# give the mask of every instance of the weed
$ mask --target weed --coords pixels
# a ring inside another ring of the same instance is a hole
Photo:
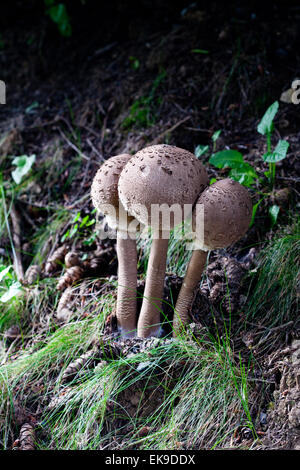
[[[266,343],[266,347],[272,347],[272,329],[291,321],[296,321],[298,316],[299,308],[300,250],[300,219],[298,216],[294,221],[292,225],[281,231],[275,237],[260,253],[258,268],[249,275],[253,278],[247,304],[247,309],[244,316],[250,321],[254,320],[260,324],[262,329],[262,341]]]
[[[154,124],[156,120],[156,115],[155,111],[156,107],[160,104],[160,99],[155,97],[156,92],[160,84],[166,76],[166,72],[164,69],[153,82],[152,87],[148,96],[143,96],[137,99],[132,105],[130,109],[129,114],[122,123],[122,127],[127,129],[132,127],[136,125],[140,127],[148,127]]]

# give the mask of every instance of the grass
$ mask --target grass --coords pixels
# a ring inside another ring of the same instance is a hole
[[[275,236],[261,252],[259,258],[257,272],[254,272],[255,280],[252,284],[248,297],[246,316],[247,320],[259,322],[261,326],[265,327],[265,333],[268,334],[270,329],[284,324],[287,322],[294,321],[298,318],[299,306],[300,253],[300,218],[296,216],[292,219],[292,224],[281,230]]]
[[[240,372],[236,366],[228,362],[229,358],[224,352],[223,345],[215,343],[205,344],[188,342],[186,340],[162,343],[146,353],[137,354],[131,358],[112,361],[90,374],[86,374],[86,380],[74,385],[67,390],[57,408],[48,414],[45,421],[50,441],[43,444],[45,448],[82,449],[95,449],[116,448],[116,437],[121,449],[150,449],[207,448],[228,446],[235,430],[248,422],[240,395],[245,385]],[[137,397],[135,408],[127,402],[129,396]],[[107,409],[107,403],[112,404],[110,413]],[[156,407],[151,407],[150,402],[158,403]],[[147,430],[147,435],[143,436],[143,430]]]
[[[229,339],[225,334],[224,339],[200,339],[192,342],[185,336],[174,341],[160,341],[150,350],[127,357],[112,360],[78,375],[70,384],[66,385],[61,380],[64,371],[69,364],[89,349],[103,329],[105,319],[115,307],[115,296],[112,290],[104,292],[107,283],[103,283],[103,294],[97,296],[93,291],[93,280],[85,288],[87,299],[83,309],[77,308],[71,322],[59,328],[51,321],[41,332],[19,348],[12,349],[11,355],[0,368],[0,441],[3,448],[9,448],[19,429],[17,404],[21,404],[24,409],[36,410],[38,406],[42,408],[37,425],[38,447],[42,449],[95,449],[120,447],[126,449],[220,448],[230,446],[233,433],[243,425],[253,428],[250,417],[247,390],[247,372],[231,352]],[[54,280],[48,279],[45,286],[40,285],[30,288],[23,300],[22,318],[30,326],[43,319],[52,318],[58,299],[54,291]],[[49,410],[47,403],[54,398],[59,398],[55,406]],[[74,295],[81,296],[79,287],[74,287]],[[132,395],[137,397],[134,407],[130,402]]]
[[[91,312],[89,318],[78,319],[75,314],[76,320],[58,328],[53,325],[46,327],[42,334],[34,336],[27,344],[26,348],[22,348],[0,368],[0,429],[2,429],[2,444],[5,449],[9,438],[15,425],[13,409],[8,399],[10,395],[24,407],[33,406],[42,396],[46,397],[49,391],[59,387],[62,374],[68,364],[87,350],[103,329],[104,321],[112,307],[114,297],[109,293],[102,296],[100,300],[95,299],[95,294],[91,294],[85,308]],[[30,323],[36,322],[39,318],[33,318]],[[48,296],[44,294],[46,300]]]
[[[153,82],[152,86],[148,95],[146,96],[142,96],[135,100],[131,107],[130,107],[128,116],[123,120],[122,125],[123,129],[130,129],[135,126],[140,127],[147,127],[151,126],[156,122],[157,116],[157,110],[162,101],[162,99],[155,96],[158,88],[160,84],[164,79],[166,75],[166,71],[164,69],[156,78]]]

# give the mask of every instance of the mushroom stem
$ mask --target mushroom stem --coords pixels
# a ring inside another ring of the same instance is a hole
[[[118,281],[117,300],[116,313],[118,324],[122,334],[126,337],[131,337],[135,336],[136,330],[136,310],[137,288],[137,253],[136,240],[131,238],[129,234],[126,234],[122,231],[118,230],[117,235],[117,246],[118,268]]]
[[[139,317],[137,330],[139,337],[147,338],[146,337],[158,335],[160,328],[160,313],[162,301],[165,275],[168,244],[169,239],[157,238],[153,238],[148,264],[146,282],[145,286],[143,302]]]
[[[188,320],[188,316],[191,305],[193,301],[194,293],[197,286],[201,279],[204,268],[206,263],[207,257],[207,251],[199,250],[194,250],[188,266],[186,274],[177,300],[175,309],[174,313],[173,326],[173,335],[174,337],[178,336],[183,329]]]

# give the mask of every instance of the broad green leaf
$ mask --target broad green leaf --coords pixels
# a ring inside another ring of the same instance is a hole
[[[207,145],[198,145],[195,149],[195,155],[198,159],[199,158],[203,155],[209,150],[209,146]]]
[[[265,135],[272,132],[273,121],[279,107],[279,105],[278,101],[275,101],[267,110],[264,115],[257,127],[257,131],[263,135]]]
[[[29,156],[25,155],[17,157],[16,156],[12,162],[15,166],[16,164],[16,169],[11,173],[13,178],[16,183],[16,184],[20,184],[22,180],[22,179],[30,170],[36,158],[36,155],[32,154],[34,155]]]
[[[269,214],[271,218],[271,225],[272,227],[276,224],[278,216],[280,210],[279,206],[275,205],[274,205],[269,208]]]
[[[275,163],[280,161],[286,158],[287,151],[289,146],[288,142],[284,140],[279,140],[273,152],[268,152],[262,157],[265,162]]]
[[[209,163],[220,169],[229,167],[230,168],[236,168],[238,164],[244,163],[243,155],[239,152],[235,150],[224,150],[216,153],[211,156],[209,160]]]
[[[217,179],[215,178],[211,178],[210,182],[208,183],[211,185],[217,181]]]
[[[258,177],[257,173],[256,172],[250,164],[246,162],[242,162],[244,163],[236,164],[235,168],[232,169],[229,174],[229,177],[237,181],[241,184],[248,187],[251,186]]]
[[[22,293],[22,287],[20,282],[15,282],[9,287],[8,291],[3,294],[0,299],[0,302],[2,302],[4,303],[16,297]]]

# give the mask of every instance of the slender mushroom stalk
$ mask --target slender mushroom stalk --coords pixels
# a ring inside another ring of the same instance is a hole
[[[160,330],[160,312],[163,294],[168,246],[169,239],[153,239],[149,257],[146,282],[145,286],[143,302],[138,322],[137,335],[140,337],[159,336]]]
[[[199,193],[208,185],[208,178],[204,167],[194,155],[187,151],[170,145],[154,145],[137,152],[126,165],[119,179],[119,198],[128,213],[135,217],[141,224],[154,228],[155,234],[152,243],[148,265],[143,303],[138,322],[138,336],[143,337],[158,335],[160,330],[160,313],[162,302],[168,243],[168,237],[171,229],[190,215],[193,206]],[[175,211],[180,213],[180,220],[176,219]],[[190,207],[190,212],[185,208]]]
[[[178,336],[188,321],[188,316],[196,288],[201,278],[206,262],[208,251],[223,248],[234,243],[244,236],[249,226],[251,220],[252,210],[252,206],[250,196],[247,190],[237,182],[230,179],[224,179],[213,184],[203,191],[199,197],[193,211],[193,225],[196,241],[196,248],[193,252],[187,270],[176,304],[173,322],[173,336]],[[197,210],[202,205],[204,218],[201,222],[205,225],[199,227],[199,223],[196,219]]]
[[[136,240],[124,235],[123,231],[117,231],[117,246],[118,268],[118,280],[117,299],[116,314],[119,326],[122,334],[127,337],[130,337],[134,335],[136,328],[136,323],[137,273],[137,253]]]
[[[182,327],[188,322],[188,314],[190,310],[191,305],[193,301],[195,290],[199,282],[200,282],[207,258],[207,252],[202,250],[195,250],[192,255],[186,273],[176,304],[173,323],[173,329],[174,333],[173,336],[177,336],[177,334]],[[180,316],[176,314],[180,311]]]
[[[118,283],[118,287],[116,310],[116,314],[119,328],[122,334],[127,337],[134,336],[136,329],[137,265],[137,252],[135,234],[129,233],[127,227],[127,223],[124,227],[123,218],[126,213],[119,201],[118,192],[118,185],[119,177],[126,164],[130,159],[132,155],[122,154],[107,160],[99,169],[93,181],[91,191],[92,200],[95,207],[106,216],[106,219],[110,227],[117,230]],[[126,222],[130,222],[134,219],[130,216]]]

